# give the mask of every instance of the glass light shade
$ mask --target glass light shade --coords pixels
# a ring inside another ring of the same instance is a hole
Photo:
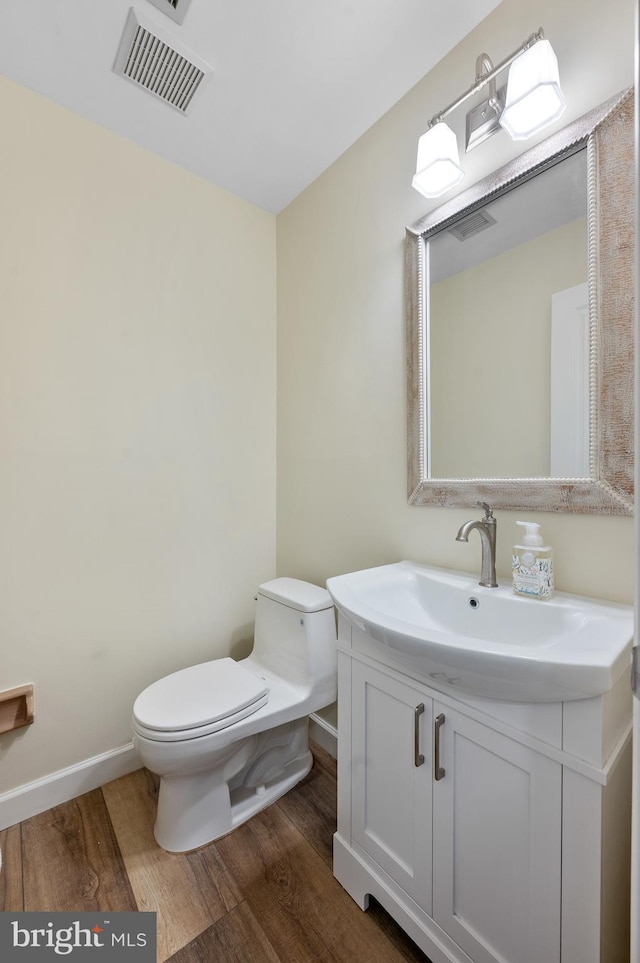
[[[412,180],[412,186],[424,196],[428,198],[437,197],[459,184],[465,174],[459,165],[458,147],[455,133],[443,122],[439,122],[421,136],[418,145],[416,172]]]
[[[514,140],[527,139],[560,117],[567,106],[560,87],[557,58],[548,40],[540,40],[517,58],[510,67],[508,79],[505,109],[500,118],[500,124]]]

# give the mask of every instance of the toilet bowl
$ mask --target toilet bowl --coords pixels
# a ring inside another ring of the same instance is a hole
[[[184,852],[201,846],[226,834],[285,793],[308,773],[313,762],[308,745],[308,714],[334,702],[337,690],[335,613],[329,592],[315,585],[291,578],[279,578],[259,586],[253,651],[249,657],[238,662],[226,657],[177,671],[148,686],[136,699],[133,709],[133,743],[144,765],[161,777],[154,835],[160,846],[171,852]]]

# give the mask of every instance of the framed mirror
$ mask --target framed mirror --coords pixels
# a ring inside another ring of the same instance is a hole
[[[629,90],[607,101],[408,227],[406,247],[407,265],[408,498],[410,504],[473,508],[481,500],[499,509],[633,514],[635,198],[633,90]]]

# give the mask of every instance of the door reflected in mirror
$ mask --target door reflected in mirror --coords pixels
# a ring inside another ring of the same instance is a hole
[[[430,441],[428,464],[430,478],[537,477],[589,477],[589,352],[587,178],[586,153],[583,149],[463,218],[429,239],[426,252],[429,272],[428,349],[430,375],[427,435]]]

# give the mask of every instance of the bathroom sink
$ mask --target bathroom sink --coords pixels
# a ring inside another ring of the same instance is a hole
[[[331,578],[326,584],[335,604],[348,621],[394,653],[395,659],[411,670],[446,685],[487,698],[523,702],[554,702],[589,698],[609,691],[629,666],[633,632],[633,611],[630,606],[561,593],[543,601],[514,595],[509,581],[494,588],[480,587],[476,576],[404,561]]]

